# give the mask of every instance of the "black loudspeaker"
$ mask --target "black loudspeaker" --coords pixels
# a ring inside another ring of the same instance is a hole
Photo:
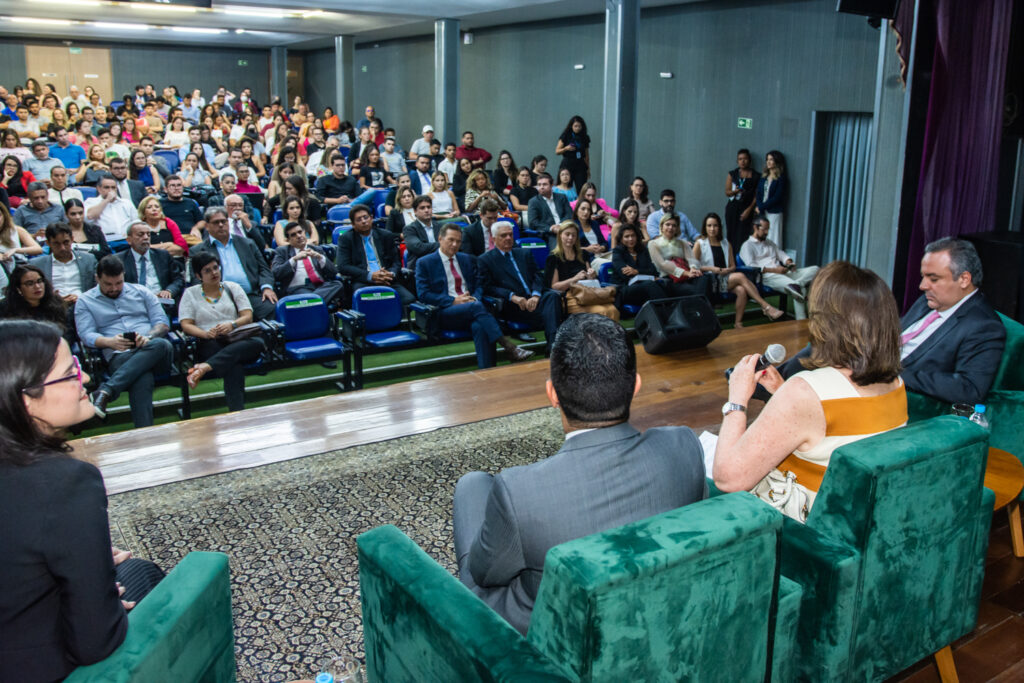
[[[900,0],[838,0],[837,5],[837,11],[842,12],[883,18],[888,19],[894,19],[900,2]]]
[[[635,330],[647,353],[658,354],[706,346],[718,336],[722,330],[720,323],[709,301],[704,296],[686,296],[682,297],[650,300],[643,305],[635,319]]]

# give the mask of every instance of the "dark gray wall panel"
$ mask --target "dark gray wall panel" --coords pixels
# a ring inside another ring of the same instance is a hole
[[[800,250],[806,230],[805,204],[811,111],[872,111],[878,34],[860,17],[835,13],[833,2],[793,2],[753,3],[732,2],[702,3],[644,12],[641,23],[642,44],[639,63],[636,173],[645,176],[655,191],[670,186],[676,190],[678,205],[695,224],[710,210],[722,214],[725,204],[724,187],[727,170],[735,165],[735,151],[741,147],[750,147],[759,168],[768,149],[778,149],[785,154],[791,183],[784,230],[786,247]],[[737,117],[753,118],[753,130],[737,129]],[[660,79],[659,72],[673,72],[673,79]]]
[[[2,41],[0,45],[0,83],[10,90],[16,85],[24,85],[27,77],[24,42]]]
[[[574,20],[570,28],[562,21],[474,32],[474,44],[462,47],[460,106],[460,128],[473,130],[478,145],[497,155],[501,148],[509,149],[518,165],[528,165],[533,155],[542,154],[549,159],[549,170],[557,169],[559,159],[554,154],[557,139],[572,115],[579,114],[585,119],[593,142],[591,168],[598,169],[601,157],[600,137],[603,109],[604,24],[601,15]],[[583,64],[584,70],[574,70],[575,64]]]
[[[132,92],[137,83],[153,83],[159,92],[166,85],[176,85],[181,93],[199,87],[208,100],[220,84],[237,94],[244,87],[252,88],[254,98],[261,105],[267,101],[269,89],[269,51],[254,49],[212,49],[191,47],[130,45],[112,48],[111,53],[114,86],[116,97]],[[240,60],[247,62],[244,66],[239,64]]]
[[[335,65],[334,52],[333,48],[322,50],[302,52],[304,62],[303,77],[304,84],[303,95],[313,111],[321,115],[326,106],[336,107],[335,79],[334,74]],[[342,118],[346,118],[345,113],[338,113]]]
[[[395,128],[400,145],[406,150],[418,136],[423,125],[433,123],[434,107],[434,66],[433,35],[412,39],[357,46],[355,52],[355,66],[354,93],[355,107],[353,123],[362,118],[365,107],[372,104],[385,126]]]

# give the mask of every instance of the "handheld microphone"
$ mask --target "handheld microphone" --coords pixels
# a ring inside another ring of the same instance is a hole
[[[786,356],[786,350],[784,346],[780,344],[770,344],[759,358],[754,370],[758,372],[766,369],[772,365],[776,365],[784,360]],[[725,376],[728,381],[734,369],[730,367],[725,372]]]

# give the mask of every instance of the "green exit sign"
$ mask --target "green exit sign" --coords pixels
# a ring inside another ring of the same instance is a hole
[[[248,66],[248,62],[247,60],[239,59],[238,62],[238,66],[243,67]]]
[[[737,120],[737,128],[751,130],[752,128],[753,122],[752,118],[739,117]]]

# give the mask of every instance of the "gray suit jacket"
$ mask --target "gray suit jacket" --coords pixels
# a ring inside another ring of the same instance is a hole
[[[705,498],[707,491],[701,446],[689,427],[656,427],[642,433],[627,423],[582,433],[569,439],[556,454],[539,462],[502,471],[495,478],[480,531],[469,549],[468,568],[479,596],[525,635],[541,581],[546,552],[556,545],[656,515]]]
[[[83,293],[96,285],[96,278],[95,278],[97,263],[96,257],[87,252],[75,251],[75,262],[78,267],[81,283],[81,289]],[[29,260],[29,264],[38,267],[52,284],[52,256],[44,253]]]
[[[406,267],[415,272],[416,259],[434,252],[439,248],[437,237],[440,228],[437,223],[432,223],[433,242],[429,241],[425,226],[417,219],[403,228],[403,236],[406,247]]]

